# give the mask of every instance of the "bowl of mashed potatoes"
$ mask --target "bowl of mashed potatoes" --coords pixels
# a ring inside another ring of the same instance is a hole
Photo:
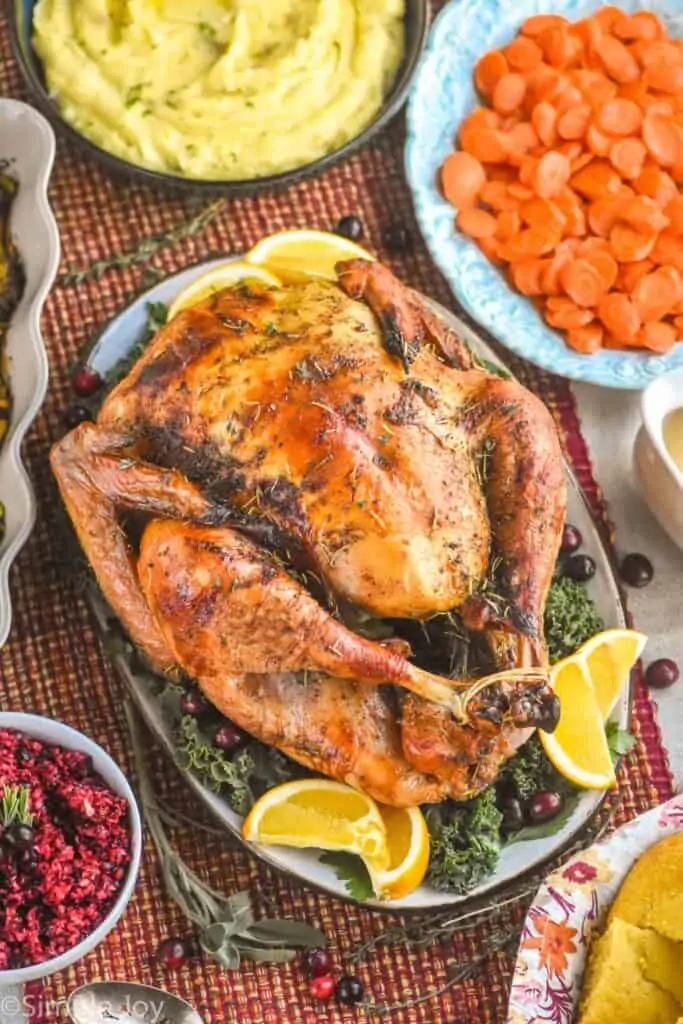
[[[14,49],[35,101],[65,135],[105,163],[110,171],[131,175],[152,185],[228,193],[244,193],[281,186],[323,169],[363,145],[391,119],[402,106],[428,33],[429,0],[267,0],[77,0],[15,0],[13,9]]]

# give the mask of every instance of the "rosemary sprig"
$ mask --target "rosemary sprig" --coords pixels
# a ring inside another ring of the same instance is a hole
[[[29,787],[25,787],[5,785],[3,789],[3,795],[0,805],[0,818],[4,827],[7,828],[16,822],[30,826],[33,824],[33,816],[29,810],[29,803],[30,791]]]
[[[238,969],[243,958],[258,962],[285,962],[293,959],[299,947],[325,947],[327,938],[320,930],[306,923],[290,919],[265,919],[256,921],[248,892],[242,890],[228,897],[208,886],[175,852],[164,828],[143,754],[144,747],[137,717],[128,701],[125,708],[139,784],[139,796],[146,824],[158,854],[161,873],[168,893],[185,915],[198,928],[200,945],[204,951],[228,969]]]
[[[147,263],[160,252],[187,238],[200,233],[215,219],[225,206],[225,200],[214,200],[187,220],[180,223],[168,231],[154,234],[143,239],[130,250],[94,261],[90,266],[80,269],[70,268],[58,279],[61,285],[77,285],[89,280],[96,280],[111,269],[126,269]],[[152,271],[156,268],[147,268]]]

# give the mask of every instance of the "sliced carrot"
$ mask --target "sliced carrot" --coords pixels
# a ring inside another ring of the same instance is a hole
[[[593,161],[594,155],[590,152],[585,151],[580,154],[570,161],[570,170],[572,175],[577,173]]]
[[[546,261],[539,259],[526,259],[513,264],[510,269],[511,278],[518,291],[527,296],[538,296],[543,294],[542,277]]]
[[[578,307],[570,298],[549,298],[544,313],[544,317],[551,326],[565,330],[571,329],[587,325],[594,319],[594,310]]]
[[[660,20],[654,13],[647,11],[640,11],[632,15],[619,19],[612,29],[614,35],[623,40],[652,40],[661,39],[665,34],[665,30]]]
[[[610,150],[609,159],[616,171],[624,178],[631,180],[638,178],[642,171],[647,154],[645,146],[639,139],[631,138],[624,138],[615,143]]]
[[[588,234],[585,238],[579,240],[575,255],[583,257],[590,253],[601,252],[611,252],[608,239]]]
[[[504,49],[505,56],[510,67],[515,70],[526,72],[536,69],[543,60],[543,50],[533,39],[523,36],[519,36]]]
[[[511,196],[520,201],[525,201],[533,198],[534,194],[532,189],[517,182],[518,183],[513,183],[508,186],[508,190]]]
[[[465,118],[460,127],[458,135],[461,148],[468,150],[468,143],[474,136],[479,134],[484,129],[496,129],[500,127],[500,117],[496,112],[488,108],[483,107],[479,107],[474,110]]]
[[[501,256],[509,262],[516,262],[531,257],[540,257],[552,252],[561,239],[561,235],[546,228],[531,227],[521,231],[516,237],[510,239],[502,245]]]
[[[525,77],[517,72],[510,72],[498,80],[493,92],[492,101],[494,109],[501,114],[508,114],[520,108],[526,93],[527,85]]]
[[[622,9],[614,5],[606,5],[595,11],[594,19],[603,29],[607,33],[615,31],[616,26],[624,20],[625,14]]]
[[[577,327],[569,329],[566,334],[566,340],[569,347],[583,354],[592,354],[598,352],[602,347],[603,337],[604,333],[603,328],[599,323],[595,322],[581,327]]]
[[[643,115],[639,106],[634,101],[622,98],[616,98],[603,105],[597,116],[597,124],[607,135],[626,136],[637,133],[642,125]]]
[[[556,88],[561,79],[560,72],[546,64],[542,63],[536,70],[526,73],[527,87],[527,94],[526,103],[530,105],[530,109],[547,98]]]
[[[607,195],[593,201],[588,208],[588,223],[591,229],[596,235],[607,238],[621,216],[621,212],[624,202],[624,197]]]
[[[534,188],[534,181],[539,161],[537,157],[527,156],[519,163],[519,184],[533,190]]]
[[[661,321],[645,323],[637,335],[638,345],[658,354],[664,354],[672,349],[678,338],[677,328],[672,324]]]
[[[523,35],[533,37],[537,37],[547,29],[567,24],[567,20],[563,17],[559,15],[551,15],[544,14],[529,17],[525,20],[520,30]]]
[[[642,130],[643,140],[648,150],[653,157],[661,166],[670,167],[680,158],[683,148],[680,136],[674,124],[663,114],[648,111],[644,120]]]
[[[563,268],[560,277],[560,281],[568,297],[572,299],[577,306],[584,307],[593,307],[597,305],[605,290],[601,276],[595,267],[585,259],[578,259],[570,262]]]
[[[593,48],[611,78],[620,83],[635,81],[639,76],[640,72],[639,65],[633,56],[622,42],[610,35],[604,35],[594,41]]]
[[[525,120],[518,123],[507,132],[508,144],[509,148],[508,159],[510,163],[519,165],[528,152],[538,146],[539,140],[533,125]]]
[[[497,220],[493,215],[480,208],[468,208],[459,213],[456,219],[456,225],[464,234],[474,239],[480,239],[490,237],[496,234]]]
[[[683,281],[681,276],[675,268],[668,266],[661,266],[641,278],[633,293],[633,300],[642,322],[657,321],[670,314],[683,295]]]
[[[497,221],[497,226],[495,234],[496,238],[504,242],[518,234],[521,228],[521,217],[518,209],[502,211],[498,216]]]
[[[553,104],[561,115],[583,104],[583,95],[581,91],[572,85],[566,76],[562,76],[554,88],[546,96],[547,100]]]
[[[615,194],[620,190],[622,183],[620,177],[608,162],[596,160],[573,176],[571,182],[573,188],[587,199],[596,199],[606,195]]]
[[[506,57],[500,50],[494,50],[484,55],[476,64],[474,77],[477,90],[483,96],[489,100],[492,96],[496,86],[502,77],[508,73],[509,67]]]
[[[538,137],[543,144],[549,147],[553,145],[557,137],[557,126],[558,116],[557,111],[553,105],[546,101],[541,101],[534,107],[531,120]]]
[[[477,245],[487,258],[491,262],[495,264],[502,264],[501,251],[501,243],[494,237],[485,237],[477,240]]]
[[[683,339],[683,316],[678,316],[674,318],[673,323],[676,330],[677,336],[677,340]]]
[[[610,292],[601,299],[598,308],[598,315],[606,330],[618,341],[627,342],[634,339],[640,327],[640,319],[637,311],[629,296],[616,292]]]
[[[672,231],[666,230],[661,232],[657,237],[654,245],[648,254],[653,261],[659,265],[668,265],[674,267],[683,273],[683,239]]]
[[[499,163],[505,161],[509,152],[509,146],[507,136],[502,131],[495,129],[482,129],[476,133],[468,134],[465,139],[461,138],[462,148],[483,163]]]
[[[585,69],[572,69],[569,73],[572,81],[582,92],[586,101],[590,104],[595,112],[617,95],[617,85],[605,75],[603,71],[598,69]]]
[[[566,220],[558,205],[550,200],[537,196],[521,205],[520,210],[522,219],[529,227],[546,228],[554,232],[561,234],[565,226]]]
[[[486,182],[486,175],[482,164],[469,153],[458,151],[449,155],[441,168],[441,183],[444,196],[453,206],[461,210],[476,205],[481,191]]]
[[[514,184],[517,180],[517,173],[515,168],[502,163],[487,163],[486,170],[488,180],[492,182],[502,182],[507,185]]]
[[[645,70],[656,65],[667,64],[674,66],[681,63],[681,54],[673,42],[662,41],[658,41],[640,45],[639,49],[640,61]]]
[[[508,190],[508,185],[503,181],[493,180],[489,180],[483,186],[480,193],[480,200],[490,208],[497,211],[515,210],[519,205],[518,200],[511,196]]]
[[[615,226],[610,234],[610,243],[612,254],[618,262],[633,262],[647,259],[653,251],[657,237],[657,232],[641,232],[620,220]]]
[[[610,291],[615,284],[618,276],[619,266],[609,251],[597,248],[586,253],[583,258],[584,261],[595,269],[601,280],[603,293]]]
[[[669,226],[669,220],[655,201],[647,196],[638,195],[632,198],[623,198],[620,215],[623,220],[640,232],[658,232]]]
[[[567,251],[561,252],[558,247],[550,259],[544,260],[545,265],[541,277],[542,293],[548,296],[560,296],[563,292],[561,281],[562,270],[574,257],[572,253]]]
[[[667,205],[664,210],[665,214],[669,219],[669,230],[679,235],[683,234],[683,195],[677,194]]]
[[[586,138],[589,148],[593,154],[602,157],[607,157],[611,152],[611,150],[617,140],[601,131],[595,124],[591,124],[588,129]]]
[[[669,63],[663,60],[652,64],[645,69],[642,79],[649,89],[654,89],[666,93],[678,93],[683,87],[683,66]]]
[[[533,185],[537,194],[543,198],[554,198],[566,185],[571,173],[570,163],[566,156],[551,150],[542,157],[534,171],[533,178]],[[584,169],[581,173],[587,173],[588,169]]]
[[[660,207],[665,207],[678,193],[675,182],[669,175],[654,164],[646,164],[638,178],[633,182],[637,192],[648,196],[656,201]]]
[[[620,265],[617,281],[619,290],[629,293],[632,293],[642,278],[652,270],[655,265],[653,261],[649,259],[628,263],[624,263]]]
[[[536,40],[543,51],[546,59],[551,66],[563,69],[578,61],[583,51],[583,45],[580,39],[569,30],[569,25],[561,24],[548,27],[536,36]]]
[[[566,140],[575,140],[582,139],[586,134],[592,114],[592,108],[587,104],[581,104],[568,110],[558,119],[557,126],[557,130],[560,137]]]
[[[632,82],[620,84],[617,88],[617,97],[635,102],[643,110],[643,102],[649,95],[646,86],[641,77]],[[629,49],[635,55],[633,46]]]

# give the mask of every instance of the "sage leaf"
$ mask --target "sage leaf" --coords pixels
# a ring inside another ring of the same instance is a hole
[[[239,969],[241,961],[241,955],[240,950],[236,943],[225,937],[220,944],[216,946],[212,943],[206,941],[206,933],[202,933],[200,937],[200,946],[211,957],[227,969],[231,970],[235,970]]]
[[[258,962],[284,963],[292,961],[296,957],[297,953],[296,949],[283,947],[275,948],[267,948],[252,944],[239,940],[238,947],[242,958]]]
[[[287,945],[301,947],[323,948],[328,940],[322,931],[307,923],[289,919],[262,919],[241,933],[248,939],[266,945]]]

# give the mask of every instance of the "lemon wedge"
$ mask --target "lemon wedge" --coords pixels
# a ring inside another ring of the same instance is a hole
[[[426,875],[430,856],[430,838],[425,819],[419,808],[396,808],[380,805],[380,812],[386,829],[387,845],[389,856],[389,867],[383,871],[376,871],[369,865],[369,872],[375,893],[378,898],[393,900],[403,898],[415,890],[421,883]]]
[[[264,238],[246,254],[245,259],[249,264],[266,268],[285,280],[292,281],[314,278],[337,281],[335,266],[339,261],[360,258],[374,261],[375,257],[354,242],[333,233],[303,229],[281,232]]]
[[[419,808],[395,808],[379,805],[369,796],[344,784],[328,780],[308,779],[286,783],[267,792],[255,804],[243,824],[243,836],[248,841],[302,848],[309,847],[354,854],[362,858],[368,870],[377,899],[398,899],[407,895],[420,885],[427,871],[430,853],[430,840],[426,822]]]
[[[573,655],[556,664],[551,671],[551,684],[560,701],[561,713],[557,727],[553,733],[540,732],[540,739],[547,756],[556,769],[570,781],[581,788],[601,790],[612,787],[616,781],[607,741],[604,724],[613,708],[633,666],[644,648],[647,638],[642,634],[627,629],[613,629],[597,634]]]
[[[278,277],[265,268],[242,261],[232,261],[215,267],[193,281],[176,296],[168,311],[168,320],[172,319],[181,310],[195,306],[213,294],[223,289],[243,283],[257,282],[268,287],[279,287],[282,283]]]
[[[334,851],[343,851],[360,856],[372,872],[381,872],[390,869],[391,865],[387,843],[386,827],[377,804],[369,796],[342,783],[321,779],[307,779],[289,782],[268,791],[254,805],[243,824],[243,836],[247,841],[301,848],[317,848]]]

